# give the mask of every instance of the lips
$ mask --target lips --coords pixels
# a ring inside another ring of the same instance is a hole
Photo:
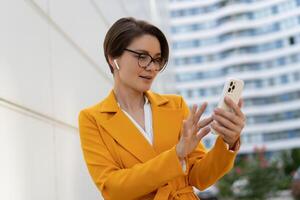
[[[140,76],[140,77],[145,79],[150,80],[154,77],[150,76]]]

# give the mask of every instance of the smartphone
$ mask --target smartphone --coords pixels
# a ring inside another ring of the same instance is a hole
[[[234,78],[228,78],[225,83],[224,86],[221,98],[220,99],[217,107],[223,109],[227,111],[233,112],[231,108],[227,106],[224,99],[225,97],[226,96],[232,99],[234,103],[238,104],[240,97],[241,97],[244,86],[244,81],[240,79]],[[215,130],[211,129],[212,131],[212,133],[218,134]]]

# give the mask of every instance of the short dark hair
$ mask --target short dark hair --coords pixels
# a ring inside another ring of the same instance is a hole
[[[121,56],[125,48],[127,48],[132,41],[134,39],[145,34],[151,35],[155,37],[159,40],[161,51],[161,56],[164,61],[164,66],[168,62],[169,52],[169,48],[167,40],[165,36],[160,29],[153,25],[145,21],[136,19],[131,17],[126,18],[122,18],[116,21],[110,28],[106,34],[103,46],[104,50],[105,57],[108,64],[112,74],[113,72],[113,67],[109,64],[108,56],[111,56],[113,58]]]

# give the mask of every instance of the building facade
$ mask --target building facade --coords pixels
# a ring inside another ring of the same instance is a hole
[[[206,100],[209,104],[205,115],[209,115],[217,105],[226,77],[236,77],[244,80],[245,86],[243,94],[244,104],[243,110],[247,117],[247,123],[242,135],[242,144],[241,153],[248,153],[253,152],[255,147],[265,147],[267,151],[273,151],[300,147],[300,0],[274,0],[270,1],[258,0],[203,0],[199,1],[183,0],[170,0],[169,4],[171,40],[173,55],[172,63],[175,79],[174,90],[179,94],[183,95],[189,105],[198,104]],[[203,141],[209,148],[213,143],[215,136],[207,136]]]

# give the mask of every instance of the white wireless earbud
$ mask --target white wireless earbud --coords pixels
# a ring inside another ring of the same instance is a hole
[[[115,58],[113,61],[115,64],[117,69],[120,70],[120,68]]]

